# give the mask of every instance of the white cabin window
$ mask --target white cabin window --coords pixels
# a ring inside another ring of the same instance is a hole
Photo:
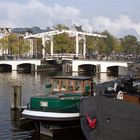
[[[53,91],[59,91],[59,80],[54,80],[53,83]]]
[[[64,79],[62,82],[61,80],[61,84],[60,87],[61,91],[66,91],[66,81]]]

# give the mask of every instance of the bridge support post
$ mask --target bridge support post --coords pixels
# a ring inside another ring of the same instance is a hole
[[[72,72],[78,72],[78,66],[79,66],[77,61],[74,61],[73,59],[72,64]]]
[[[34,65],[34,70],[37,71],[37,66],[39,65]]]
[[[84,34],[83,38],[83,42],[84,40],[83,45],[83,56],[85,60],[86,48],[86,38]]]
[[[18,65],[14,64],[12,66],[12,71],[17,71],[17,66]]]
[[[31,64],[31,71],[35,71],[36,66],[35,68],[36,65],[32,64]]]
[[[100,65],[101,64],[97,64],[96,67],[96,73],[100,73],[101,72]]]
[[[66,63],[62,65],[62,71],[68,73],[66,72],[71,72],[72,70],[72,65],[68,63]]]
[[[53,41],[53,36],[51,36],[50,38],[51,46],[51,50],[50,48],[51,53],[50,51],[51,59],[53,55],[53,50],[54,46]]]
[[[45,55],[45,37],[42,37],[42,56],[44,59]]]

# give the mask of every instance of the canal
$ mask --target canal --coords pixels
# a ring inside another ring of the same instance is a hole
[[[26,106],[29,101],[30,96],[36,95],[38,94],[42,94],[46,92],[45,86],[47,81],[53,76],[60,75],[67,75],[58,71],[52,72],[44,72],[27,74],[19,73],[15,72],[9,73],[0,73],[0,140],[47,140],[52,139],[42,136],[38,135],[35,130],[36,130],[36,128],[35,124],[30,121],[24,120],[20,117],[20,113],[16,111],[11,110],[11,103],[10,98],[13,92],[13,86],[19,85],[22,89],[22,106]],[[96,83],[98,83],[114,79],[114,77],[108,76],[105,74],[101,74],[99,75],[92,75],[94,80],[95,78]],[[65,140],[66,136],[64,136]],[[57,139],[60,140],[60,138]],[[68,74],[71,75],[73,74]],[[79,139],[80,140],[83,138]]]

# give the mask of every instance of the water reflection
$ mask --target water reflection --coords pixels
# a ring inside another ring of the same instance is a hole
[[[58,75],[74,75],[71,73],[62,73],[58,71],[52,72],[42,72],[27,74],[18,73],[15,71],[11,72],[13,73],[0,73],[0,115],[0,139],[3,140],[29,140],[43,140],[50,139],[39,135],[35,132],[35,127],[36,127],[32,121],[22,120],[21,122],[21,115],[19,112],[11,111],[10,104],[10,96],[13,92],[13,86],[18,85],[22,86],[22,106],[24,106],[29,102],[29,98],[34,95],[45,93],[46,91],[45,87],[46,81],[50,79],[50,77]],[[102,75],[91,75],[96,82],[97,83],[103,82],[105,81],[114,79],[114,77],[109,77],[105,74],[100,74]],[[88,76],[85,74],[84,74],[84,75]]]

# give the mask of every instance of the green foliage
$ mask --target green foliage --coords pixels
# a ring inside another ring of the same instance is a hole
[[[137,38],[135,36],[131,35],[129,35],[125,36],[122,40],[122,45],[124,49],[124,53],[135,53],[136,49],[137,42]]]
[[[54,29],[57,30],[63,30],[61,29],[65,30],[69,30],[69,27],[66,26],[62,24],[58,24],[54,26]]]
[[[48,39],[45,43],[45,52],[49,54],[50,52],[51,44],[49,40]]]
[[[19,36],[15,34],[10,34],[6,36],[1,39],[0,40],[0,44],[1,44],[0,46],[3,50],[7,50],[8,52],[8,54],[12,55],[23,54],[29,51],[30,49],[30,45],[28,41],[27,40],[23,40],[25,39],[21,36]]]
[[[135,55],[140,55],[140,41],[137,41],[135,45],[134,46],[134,50],[133,51]]]
[[[108,49],[105,43],[104,44],[104,39],[100,38],[102,39],[98,39],[97,42],[97,50],[99,54],[106,54],[106,53]]]
[[[114,38],[114,53],[117,54],[123,52],[124,49],[122,45],[121,46],[121,41],[116,38]]]
[[[54,51],[57,53],[73,53],[75,49],[74,44],[75,42],[72,37],[71,39],[68,34],[64,33],[65,34],[62,34],[54,36]]]
[[[89,36],[87,36],[86,39],[86,44],[88,49],[94,51],[98,48],[96,48],[97,42],[97,38]]]
[[[30,49],[30,45],[29,41],[22,39],[19,41],[19,46],[18,44],[19,48],[18,46],[19,50],[19,54],[22,54],[20,55],[27,53]]]
[[[111,54],[115,48],[116,44],[116,42],[115,37],[108,32],[109,31],[105,31],[102,33],[108,36],[106,37],[108,38],[104,39],[104,41],[106,48],[106,52],[107,54]]]

